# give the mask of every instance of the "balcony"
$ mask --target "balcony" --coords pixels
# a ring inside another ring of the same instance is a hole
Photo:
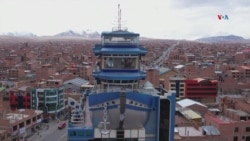
[[[58,99],[57,97],[52,97],[54,98],[49,97],[49,99],[47,96],[46,101],[46,103],[57,103]]]
[[[46,95],[46,98],[57,98],[58,97],[57,93],[56,95]]]

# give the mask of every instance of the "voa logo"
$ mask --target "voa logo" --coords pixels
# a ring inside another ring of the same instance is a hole
[[[229,19],[228,15],[224,15],[218,14],[217,16],[219,20],[229,20]]]

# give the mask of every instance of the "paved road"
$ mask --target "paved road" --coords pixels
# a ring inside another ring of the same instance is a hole
[[[51,121],[49,124],[49,129],[41,129],[39,132],[41,136],[40,137],[38,133],[37,135],[37,133],[28,138],[27,137],[27,141],[67,141],[67,126],[63,129],[59,130],[58,128],[58,124],[57,121]]]
[[[178,42],[172,45],[164,51],[160,57],[152,63],[154,64],[152,65],[159,65],[157,66],[162,65],[163,62],[167,60],[168,60],[170,54],[173,49],[178,45],[179,45],[179,40]]]

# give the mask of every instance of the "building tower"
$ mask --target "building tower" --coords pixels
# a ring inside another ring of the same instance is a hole
[[[139,44],[139,34],[127,31],[127,29],[121,27],[118,22],[118,24],[118,28],[113,28],[113,32],[103,32],[101,36],[101,44],[96,44],[93,50],[95,55],[99,58],[93,73],[96,81],[95,86],[91,90],[84,93],[84,116],[85,121],[81,126],[74,124],[70,124],[68,131],[68,135],[69,141],[76,141],[80,140],[89,141],[91,140],[96,141],[106,140],[111,141],[128,141],[132,140],[149,141],[173,141],[174,129],[174,122],[175,96],[164,91],[155,89],[151,83],[140,84],[146,77],[146,72],[142,69],[141,58],[146,55],[147,50]]]

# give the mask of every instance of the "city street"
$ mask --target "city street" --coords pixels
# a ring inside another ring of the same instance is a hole
[[[67,128],[68,124],[65,128],[61,129],[58,129],[58,122],[55,120],[49,122],[49,126],[48,130],[45,126],[44,128],[39,130],[39,134],[37,133],[36,133],[28,138],[27,137],[27,141],[67,141]]]
[[[159,65],[157,66],[162,65],[163,62],[167,60],[168,60],[170,54],[174,49],[177,45],[179,45],[180,42],[178,40],[178,42],[172,45],[164,51],[163,51],[162,55],[153,62],[153,65]]]

